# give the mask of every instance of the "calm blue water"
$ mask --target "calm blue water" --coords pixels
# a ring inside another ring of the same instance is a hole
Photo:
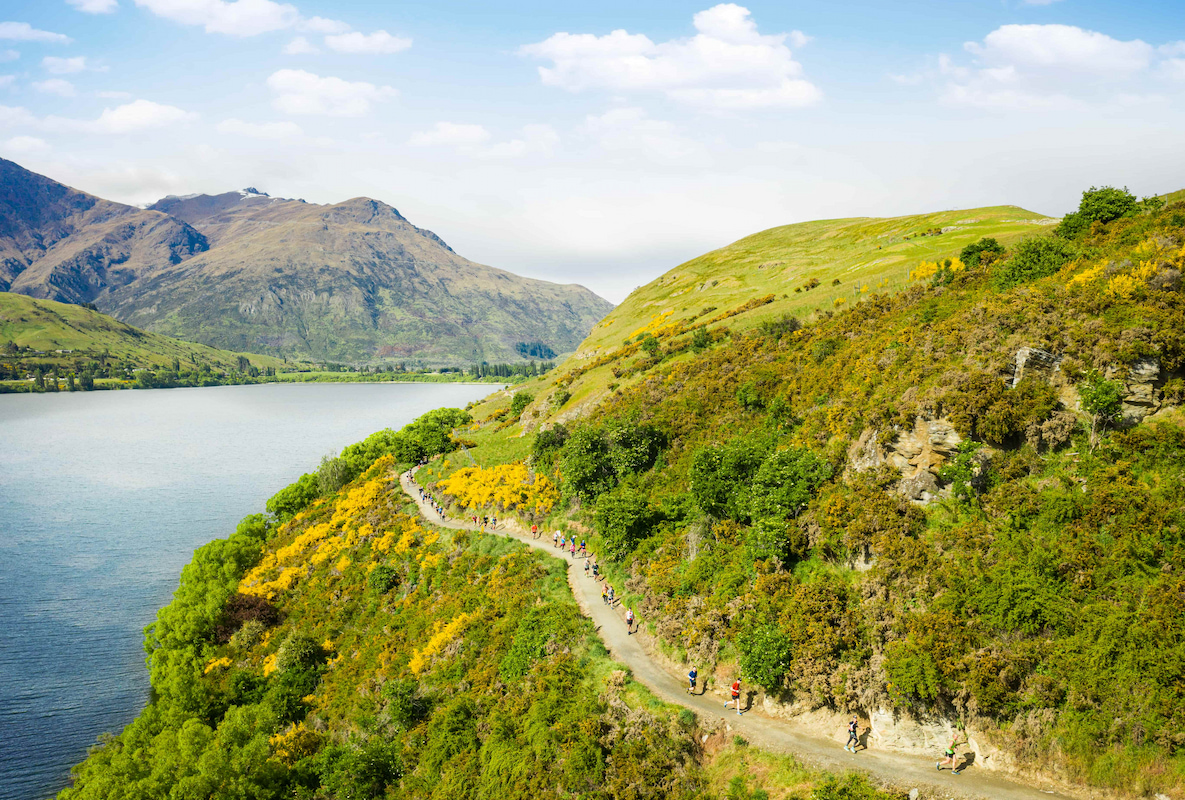
[[[149,688],[142,647],[142,631],[175,590],[180,570],[200,544],[228,535],[242,516],[262,511],[266,498],[318,464],[320,458],[385,427],[400,427],[430,408],[460,406],[488,394],[496,387],[452,384],[273,384],[254,386],[40,395],[0,395],[0,799],[40,800],[66,785],[70,768],[103,731],[120,731],[146,703]]]

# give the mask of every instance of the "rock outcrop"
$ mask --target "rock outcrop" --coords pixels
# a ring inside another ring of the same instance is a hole
[[[899,490],[911,500],[929,502],[943,495],[938,479],[938,471],[956,451],[963,439],[946,418],[930,419],[918,417],[912,430],[891,432],[887,435],[874,429],[867,429],[849,451],[849,465],[855,471],[874,469],[884,464],[892,465],[903,475]]]

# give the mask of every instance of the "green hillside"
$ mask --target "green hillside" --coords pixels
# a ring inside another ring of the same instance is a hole
[[[805,318],[820,310],[832,310],[838,297],[849,303],[872,294],[897,291],[909,282],[909,273],[918,263],[956,255],[964,246],[983,237],[993,237],[1006,244],[1040,231],[1057,221],[1011,205],[889,218],[858,218],[807,222],[768,229],[679,265],[635,292],[595,327],[580,349],[582,353],[605,351],[645,328],[696,315],[706,319],[760,296],[775,295],[772,304],[728,324],[748,328],[761,319],[787,312]],[[805,290],[812,278],[820,282],[816,288]]]
[[[10,373],[19,365],[25,367],[35,364],[65,372],[82,372],[96,362],[132,365],[137,368],[171,367],[175,360],[186,367],[204,364],[216,370],[239,369],[239,357],[245,357],[251,366],[261,370],[279,368],[283,362],[274,357],[235,353],[140,330],[83,306],[36,299],[23,295],[0,291],[0,364],[6,365]]]
[[[770,283],[728,289],[729,303],[687,322],[685,300],[665,283],[726,282],[771,257],[763,242],[833,238],[824,248],[849,257],[812,266],[821,281],[855,274],[873,261],[869,248],[837,234],[834,222],[769,232],[687,264],[631,296],[596,340],[548,376],[475,406],[466,436],[479,471],[457,457],[420,472],[460,508],[482,505],[585,535],[668,658],[723,676],[738,668],[775,700],[820,713],[887,714],[892,721],[941,720],[966,730],[987,755],[1019,771],[1133,796],[1185,791],[1185,683],[1185,617],[1178,612],[1185,571],[1185,413],[1185,202],[1153,210],[1121,195],[1083,206],[1086,223],[1075,233],[1034,226],[1025,240],[990,231],[1004,245],[944,268],[972,238],[932,238],[893,268],[907,288],[870,294],[795,319],[796,294],[767,302]],[[513,492],[490,492],[499,465],[519,460],[559,485],[564,499],[545,514],[517,504]],[[641,300],[659,297],[683,304],[639,342],[631,327],[651,312]]]

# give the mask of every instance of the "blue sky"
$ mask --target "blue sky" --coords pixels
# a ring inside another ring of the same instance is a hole
[[[224,0],[6,0],[0,4],[0,155],[81,189],[124,202],[145,203],[166,195],[254,187],[272,194],[329,203],[364,194],[390,203],[472,259],[532,276],[583,283],[612,300],[690,257],[765,227],[816,218],[898,214],[1008,202],[1050,215],[1065,212],[1088,185],[1114,183],[1148,195],[1185,186],[1185,10],[1180,3],[1019,2],[749,3],[602,2],[594,4],[454,2],[404,3]]]

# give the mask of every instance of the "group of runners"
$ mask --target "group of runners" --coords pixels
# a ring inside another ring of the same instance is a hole
[[[619,600],[613,588],[601,573],[599,564],[588,551],[585,540],[581,539],[578,546],[576,537],[557,530],[552,535],[554,547],[573,558],[579,556],[584,559],[585,576],[602,583],[601,592],[602,602],[612,607],[616,606]],[[966,742],[957,732],[943,752],[943,758],[936,763],[936,769],[940,771],[949,766],[953,775],[961,774],[963,767],[959,767],[958,746]],[[853,716],[847,725],[848,738],[844,750],[854,754],[857,747],[867,750],[867,745],[860,743],[861,731],[858,717]],[[406,475],[416,487],[422,502],[429,505],[442,520],[447,519],[444,508],[432,494],[417,484],[410,470]],[[738,715],[743,714],[742,701],[742,679],[736,676],[729,688],[731,699],[723,704],[725,709],[733,707]],[[498,528],[497,517],[472,515],[467,520],[484,532],[488,526],[491,531]],[[697,667],[693,665],[687,675],[688,682],[687,693],[696,695],[698,676]],[[632,609],[627,607],[624,618],[629,636],[635,632],[636,618]],[[541,534],[538,524],[533,524],[530,530],[534,539],[539,539]],[[700,694],[706,692],[706,688],[701,689]]]
[[[416,482],[414,476],[414,472],[409,470],[406,474],[407,478],[417,489],[421,502],[429,505],[441,520],[448,519],[443,505],[431,493],[427,491]]]

